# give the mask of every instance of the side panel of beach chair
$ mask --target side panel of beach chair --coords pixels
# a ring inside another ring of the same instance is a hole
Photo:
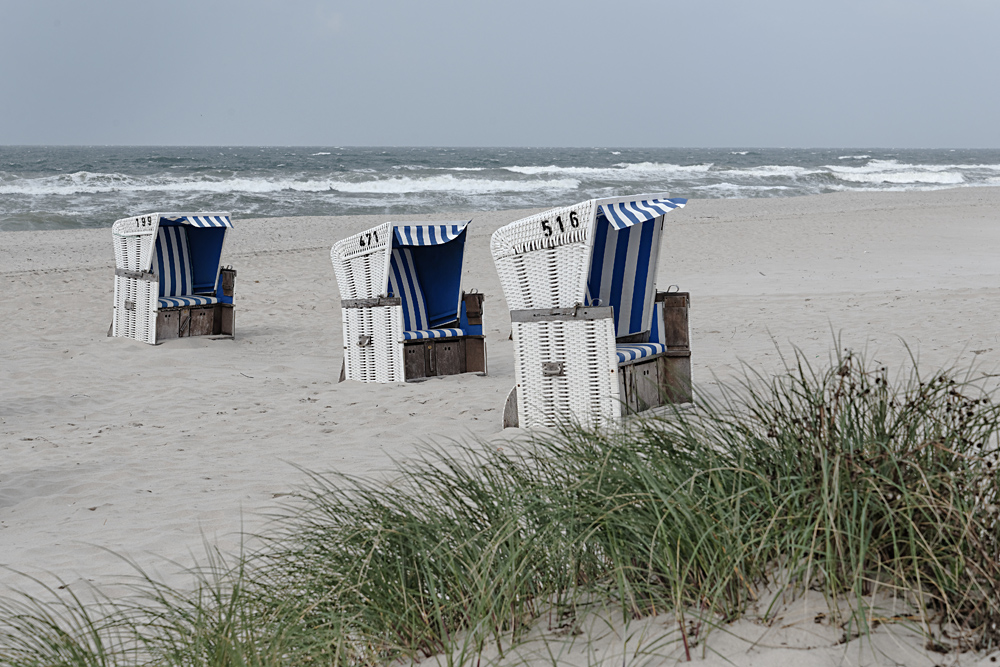
[[[374,299],[342,300],[345,359],[345,378],[358,381],[383,383],[404,381],[404,364],[401,341],[403,333],[400,301],[397,297]]]
[[[607,307],[584,308],[596,209],[592,200],[575,205],[552,210],[517,221],[496,231],[491,240],[491,250],[511,312],[515,360],[515,390],[512,394],[512,402],[516,401],[519,426],[551,426],[572,420],[591,425],[602,425],[619,421],[617,365],[615,358],[615,329],[612,309]]]
[[[614,322],[611,307],[519,310],[511,312],[515,357],[516,396],[519,425],[523,427],[550,426],[571,422],[594,426],[602,426],[619,422],[621,413],[619,405],[617,367],[615,352]]]
[[[154,242],[154,233],[158,220],[158,215],[148,215],[119,220],[113,226],[113,240],[116,259],[112,336],[129,338],[152,344],[156,343],[156,305],[159,287],[155,274],[149,271]]]
[[[685,292],[657,292],[649,338],[647,343],[620,344],[616,346],[619,366],[619,389],[623,414],[639,412],[668,403],[686,403],[692,401],[691,357],[689,323],[689,294]]]
[[[344,359],[344,379],[366,382],[401,382],[405,380],[402,344],[403,332],[403,311],[401,298],[386,298],[387,280],[392,244],[392,224],[386,223],[378,227],[354,235],[336,243],[331,250],[331,257],[341,294]]]

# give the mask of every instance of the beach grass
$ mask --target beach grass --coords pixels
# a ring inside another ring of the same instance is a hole
[[[894,621],[919,628],[935,650],[985,650],[1000,645],[1000,465],[1000,405],[971,371],[919,374],[916,364],[896,375],[839,346],[828,365],[814,369],[796,352],[776,378],[747,372],[742,382],[724,389],[723,398],[629,422],[620,431],[573,427],[535,432],[519,443],[457,445],[427,450],[421,460],[399,465],[391,481],[307,472],[307,489],[280,514],[261,551],[228,561],[215,555],[195,574],[193,586],[179,591],[142,576],[127,599],[91,601],[54,587],[44,599],[30,596],[0,600],[0,665],[229,665],[374,664],[439,655],[456,664],[475,662],[487,646],[501,657],[534,630],[573,634],[593,608],[611,609],[625,622],[665,614],[674,620],[670,642],[681,656],[689,657],[714,629],[782,599],[817,590],[827,599],[830,622],[843,630],[843,643]]]

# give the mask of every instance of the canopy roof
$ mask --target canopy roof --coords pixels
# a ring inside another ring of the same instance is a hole
[[[457,239],[471,221],[465,221],[438,223],[421,225],[394,225],[396,245],[401,246],[427,246],[440,245]]]
[[[233,226],[229,217],[220,215],[210,215],[206,216],[190,215],[171,217],[168,215],[163,215],[161,220],[170,223],[182,224],[200,228],[221,227],[232,228]]]
[[[639,200],[627,202],[621,202],[610,204],[599,204],[599,208],[604,214],[613,228],[619,230],[656,218],[676,208],[684,207],[688,200],[684,198],[672,198],[668,199],[661,199]]]

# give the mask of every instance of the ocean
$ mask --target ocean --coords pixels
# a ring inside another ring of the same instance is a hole
[[[899,191],[1000,185],[1000,150],[932,149],[833,149],[499,148],[287,147],[15,147],[0,147],[0,231],[108,227],[117,219],[145,212],[192,211],[229,211],[237,218],[318,215],[441,213],[555,206],[597,197],[647,192],[669,192],[671,196],[693,198],[787,197],[841,191]]]

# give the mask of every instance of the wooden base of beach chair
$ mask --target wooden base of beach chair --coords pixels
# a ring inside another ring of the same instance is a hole
[[[682,403],[691,402],[691,368],[690,351],[677,350],[654,358],[640,360],[635,363],[621,365],[618,370],[619,392],[623,415],[638,413],[654,407],[672,403]]]
[[[443,339],[417,340],[406,342],[404,346],[404,371],[406,381],[420,380],[425,378],[459,374],[469,372],[486,372],[486,363],[485,338],[478,336],[469,336]]]
[[[177,338],[208,335],[234,335],[235,317],[233,304],[219,304],[189,307],[163,308],[157,312],[156,329],[156,343]]]

